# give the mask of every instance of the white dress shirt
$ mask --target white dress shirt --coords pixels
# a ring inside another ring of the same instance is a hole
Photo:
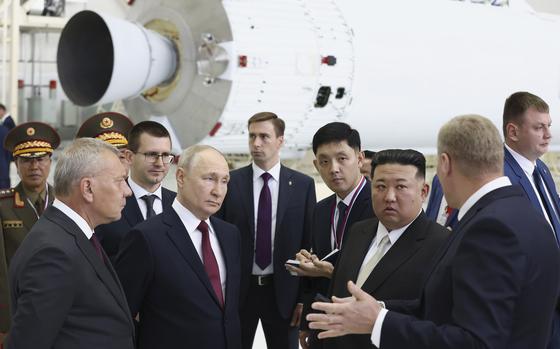
[[[176,212],[188,233],[189,236],[203,264],[204,264],[203,260],[201,242],[202,244],[202,233],[197,228],[201,221],[176,199],[172,202],[172,207]],[[219,242],[213,227],[209,219],[205,220],[209,228],[209,240],[218,265],[221,284],[222,292],[225,300],[226,290],[225,291],[226,284],[226,267],[225,262]]]
[[[52,205],[58,209],[67,216],[75,223],[77,224],[80,229],[84,234],[88,240],[93,236],[94,231],[85,220],[85,219],[76,212],[71,208],[61,201],[57,199],[55,199]]]
[[[162,187],[161,185],[152,193],[149,192],[136,183],[130,176],[128,180],[129,185],[135,198],[136,199],[144,220],[146,220],[147,214],[147,205],[145,200],[141,198],[145,195],[155,195],[156,197],[153,203],[153,209],[156,214],[160,214],[163,210],[162,205]]]
[[[549,223],[554,230],[545,206],[541,199],[540,195],[535,183],[533,175],[536,166],[536,162],[532,162],[520,154],[515,151],[506,144],[504,144],[506,148],[510,153],[522,169],[528,179],[539,202],[540,206],[545,218]],[[550,198],[551,196],[542,178],[541,179],[542,184],[550,203],[556,202]],[[553,211],[554,209],[554,214],[558,215],[558,212],[556,212],[556,208],[552,205]]]
[[[258,207],[260,194],[264,184],[264,180],[260,176],[265,172],[267,172],[272,176],[268,181],[268,185],[271,195],[271,206],[272,210],[271,221],[271,263],[263,270],[256,264],[255,260],[256,254],[254,255],[252,273],[254,275],[266,275],[274,273],[273,265],[274,247],[278,201],[279,192],[280,168],[281,166],[279,162],[269,170],[265,171],[259,167],[254,163],[252,163],[253,175],[254,223],[255,229],[254,233],[255,238],[254,240],[256,245],[256,231],[258,215]]]
[[[347,212],[347,217],[349,217],[352,208],[355,201],[355,198],[353,203],[352,199],[358,196],[363,188],[366,184],[363,175],[356,187],[354,187],[352,191],[344,198],[340,198],[337,193],[336,198],[335,210],[333,220],[331,223],[331,246],[333,250],[336,246],[335,235],[336,229],[336,225],[338,221],[338,218],[340,214],[338,207],[339,202],[342,201],[348,207]]]
[[[499,188],[505,187],[511,185],[509,178],[505,176],[501,176],[487,183],[481,187],[466,200],[459,210],[458,215],[458,221],[460,221],[469,210],[484,196],[490,192],[495,190]],[[381,349],[380,344],[381,334],[383,322],[385,317],[388,312],[388,309],[381,309],[380,313],[379,313],[374,325],[371,337],[372,344]]]

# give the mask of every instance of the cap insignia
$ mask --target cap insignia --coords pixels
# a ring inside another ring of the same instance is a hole
[[[104,129],[110,128],[113,127],[114,123],[112,119],[108,117],[104,117],[101,121],[100,123],[100,127]]]
[[[32,127],[28,127],[30,128],[27,128],[26,132],[28,136],[33,136],[35,133],[35,129]]]

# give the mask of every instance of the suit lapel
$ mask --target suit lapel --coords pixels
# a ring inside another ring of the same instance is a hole
[[[235,296],[234,288],[230,286],[233,281],[230,275],[234,275],[230,268],[235,263],[232,248],[233,242],[228,240],[228,236],[222,231],[221,226],[214,217],[211,217],[210,220],[215,232],[220,245],[221,252],[225,262],[226,268],[226,284],[224,298],[224,309],[228,304],[228,300]],[[217,302],[218,301],[215,296],[215,292],[211,292]]]
[[[560,208],[558,204],[559,200],[556,189],[554,181],[546,165],[541,160],[537,160],[537,168],[542,177],[547,190],[549,194],[555,209],[556,209],[556,212],[560,214]]]
[[[352,281],[356,281],[360,270],[366,256],[369,250],[371,244],[373,240],[376,235],[379,221],[375,220],[376,223],[372,226],[365,227],[360,231],[355,231],[356,235],[351,239],[352,245],[347,246],[352,249],[354,253],[350,253],[347,265],[352,266],[352,268],[349,272]],[[346,288],[346,285],[343,286]]]
[[[280,176],[278,192],[278,198],[276,216],[276,223],[275,246],[278,238],[280,229],[278,228],[281,226],[282,220],[287,208],[288,203],[289,203],[293,188],[290,171],[288,169],[281,165],[280,172]]]
[[[220,306],[203,264],[201,259],[184,226],[179,217],[173,209],[162,212],[164,221],[169,227],[167,230],[167,234],[184,259],[195,273],[212,297],[218,306]]]
[[[426,233],[425,222],[426,218],[423,211],[410,226],[405,231],[397,241],[394,246],[390,248],[376,266],[364,284],[363,289],[369,292],[373,292],[391,275],[404,263],[416,253],[420,247],[419,241],[424,240]]]
[[[109,265],[107,265],[100,259],[91,243],[77,225],[71,219],[56,208],[50,207],[45,211],[45,215],[74,237],[78,248],[89,262],[100,279],[110,292],[127,315],[129,314],[129,310],[124,293],[117,278],[113,275],[111,273],[112,266],[110,264],[109,258],[105,255],[106,260]]]
[[[364,186],[358,194],[353,205],[352,206],[346,224],[344,228],[343,245],[347,239],[347,234],[353,224],[358,221],[365,219],[364,211],[371,207],[371,182],[367,178]],[[372,211],[370,215],[366,217],[374,216]]]
[[[253,166],[249,165],[242,169],[243,173],[240,177],[240,181],[242,200],[247,214],[249,226],[249,236],[250,240],[254,242],[255,236],[254,237],[255,227],[255,221],[253,184],[253,172],[252,167]]]
[[[532,185],[521,167],[508,150],[504,147],[504,155],[506,163],[510,166],[515,175],[518,179],[518,184],[522,187],[532,204],[540,213],[544,215],[541,208],[540,203],[537,197],[534,189]]]
[[[133,227],[144,220],[137,201],[133,193],[132,195],[126,198],[126,204],[121,213],[128,223],[130,227]]]

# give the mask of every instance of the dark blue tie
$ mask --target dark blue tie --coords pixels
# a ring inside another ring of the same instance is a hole
[[[348,206],[341,200],[338,204],[338,216],[336,228],[336,248],[340,248],[342,240],[344,233],[344,222]]]
[[[255,260],[257,265],[264,270],[271,262],[271,234],[272,212],[271,192],[268,186],[268,181],[272,176],[266,172],[261,175],[263,182],[263,186],[259,197],[257,222],[256,237],[256,245]]]
[[[549,220],[553,227],[557,241],[558,241],[558,235],[560,232],[560,222],[558,217],[555,212],[553,204],[551,203],[549,199],[540,174],[536,166],[533,172],[533,178],[539,195],[547,213]]]

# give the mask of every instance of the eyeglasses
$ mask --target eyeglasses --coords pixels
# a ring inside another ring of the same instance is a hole
[[[151,163],[155,163],[157,162],[160,157],[161,159],[163,164],[170,164],[173,160],[175,156],[173,154],[165,153],[148,152],[146,153],[139,152],[135,152],[135,154],[140,154],[144,155],[144,158],[146,162]]]

